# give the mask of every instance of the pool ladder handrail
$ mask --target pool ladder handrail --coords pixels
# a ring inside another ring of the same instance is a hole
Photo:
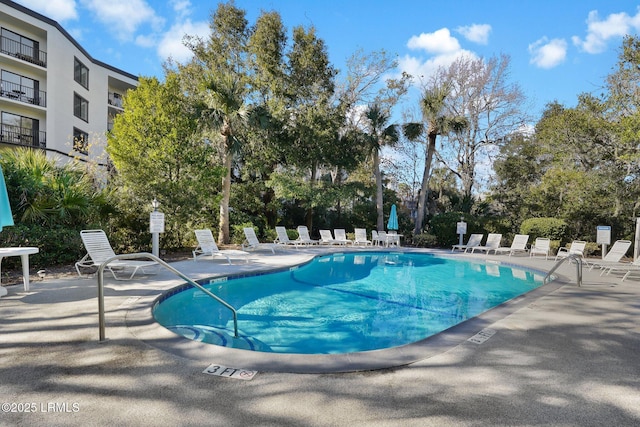
[[[134,253],[132,254],[121,254],[109,258],[99,266],[97,274],[98,286],[99,332],[99,341],[105,341],[105,318],[104,295],[104,270],[109,263],[115,260],[124,259],[137,259],[144,258],[152,260],[156,262],[161,266],[172,272],[192,286],[197,288],[230,310],[233,314],[234,328],[234,337],[239,338],[238,329],[237,312],[235,308],[228,303],[205,288],[187,276],[164,261],[152,254],[148,253]]]
[[[550,279],[551,275],[558,269],[561,264],[568,260],[572,260],[576,261],[576,282],[579,288],[582,284],[582,267],[583,263],[582,256],[577,254],[571,254],[566,257],[562,258],[557,262],[547,274],[543,280],[543,284],[547,283],[548,279]]]

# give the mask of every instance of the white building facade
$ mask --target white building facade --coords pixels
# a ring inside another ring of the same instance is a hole
[[[48,157],[63,161],[74,158],[106,165],[106,134],[110,129],[115,115],[122,111],[122,100],[128,90],[137,87],[138,77],[92,58],[57,22],[11,1],[0,0],[0,129],[0,148],[25,146],[45,150]]]

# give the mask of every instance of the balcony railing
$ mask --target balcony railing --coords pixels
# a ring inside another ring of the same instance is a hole
[[[47,54],[43,51],[34,49],[34,47],[6,37],[0,37],[0,52],[10,55],[23,60],[46,68],[47,64]]]
[[[18,145],[46,149],[46,132],[40,131],[35,135],[32,129],[11,125],[3,124],[1,127],[0,142]]]
[[[46,107],[46,91],[35,91],[33,88],[21,85],[13,82],[2,80],[0,83],[1,85],[0,96],[43,107]]]
[[[123,108],[123,99],[121,94],[113,92],[108,92],[108,105],[121,109]]]

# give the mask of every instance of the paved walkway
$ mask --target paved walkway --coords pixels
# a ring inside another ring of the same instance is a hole
[[[619,277],[603,276],[585,270],[583,287],[575,286],[575,267],[567,264],[558,270],[560,277],[539,292],[523,298],[423,347],[424,357],[405,366],[371,371],[305,374],[274,372],[264,365],[250,382],[203,374],[211,363],[222,363],[220,353],[204,354],[185,340],[175,343],[163,336],[146,335],[152,327],[143,317],[150,298],[180,282],[169,273],[123,282],[107,279],[105,290],[107,342],[98,342],[98,308],[96,279],[32,280],[30,292],[24,292],[21,286],[10,286],[8,295],[0,299],[0,425],[88,425],[339,426],[483,426],[487,425],[640,426],[640,281],[633,279],[621,283]],[[315,251],[292,251],[254,255],[251,263],[228,266],[219,261],[180,261],[171,265],[197,279],[207,276],[296,264],[312,257]],[[476,255],[472,258],[511,262],[547,271],[554,263],[538,258]],[[486,327],[496,333],[480,345],[467,339]],[[232,357],[223,362],[253,362]]]

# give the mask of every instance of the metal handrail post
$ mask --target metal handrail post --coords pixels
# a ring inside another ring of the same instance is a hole
[[[579,288],[582,284],[582,275],[583,271],[582,264],[582,259],[580,255],[575,254],[571,254],[566,257],[559,260],[552,268],[547,274],[543,280],[543,283],[546,283],[551,276],[553,272],[555,272],[562,263],[568,260],[576,260],[576,282]]]
[[[98,288],[99,331],[99,339],[101,342],[105,340],[105,333],[106,325],[105,318],[104,295],[104,270],[109,263],[115,260],[122,259],[135,259],[146,258],[156,262],[193,286],[197,288],[230,310],[233,314],[234,328],[234,337],[239,338],[238,328],[237,312],[235,308],[222,299],[211,292],[178,270],[168,264],[164,261],[150,253],[135,253],[133,254],[125,254],[117,255],[108,259],[99,266],[97,274]]]

